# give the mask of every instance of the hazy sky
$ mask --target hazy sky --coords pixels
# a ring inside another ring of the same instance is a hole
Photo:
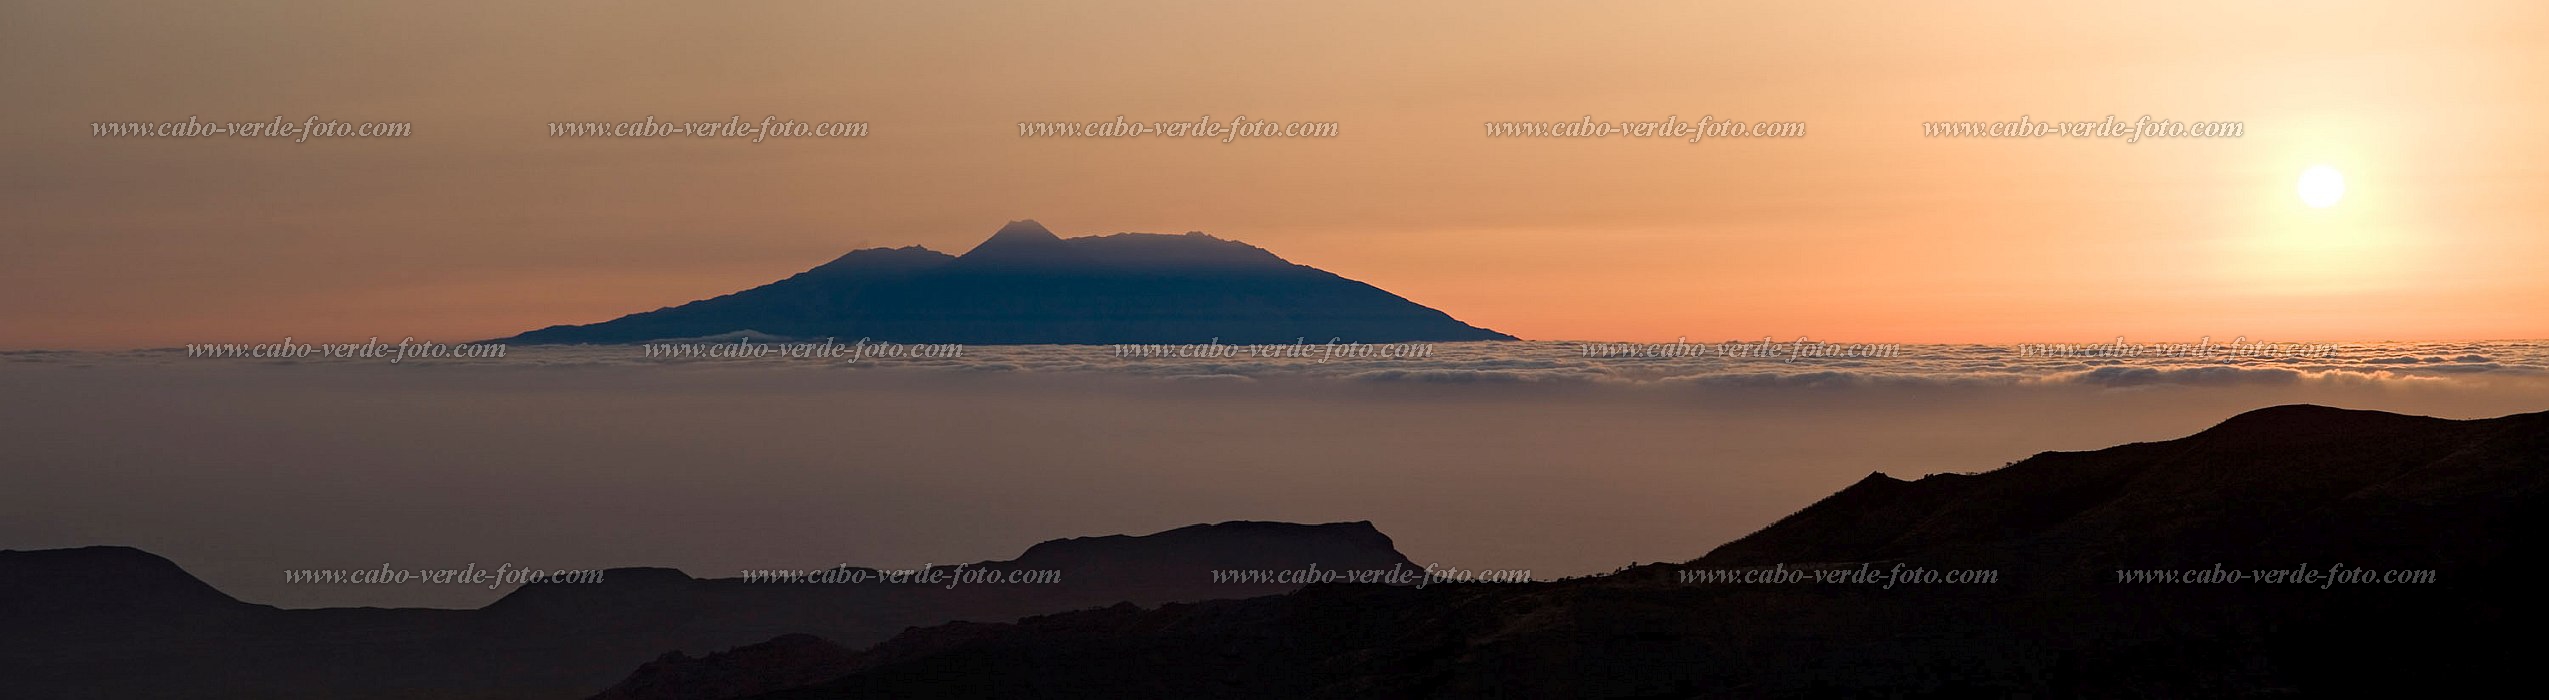
[[[856,247],[918,245],[959,252],[1010,219],[1036,217],[1066,235],[1204,230],[1386,288],[1474,323],[1530,338],[2000,341],[2108,339],[2471,339],[2549,336],[2549,158],[2549,3],[2505,2],[1764,3],[1192,2],[51,2],[0,0],[0,348],[105,347],[384,335],[466,340],[650,309],[774,280]],[[1489,139],[1485,121],[1695,118],[1807,122],[1796,140]],[[548,122],[645,119],[866,121],[868,138],[773,141],[550,138]],[[1227,118],[1337,122],[1338,138],[1250,140],[1020,138],[1019,121]],[[267,121],[276,116],[413,122],[406,139],[145,139],[92,137],[92,121]],[[2239,139],[1925,139],[1922,121],[2095,120],[2241,121]],[[2318,164],[2341,170],[2349,190],[2337,206],[2312,210],[2294,194],[2299,173]]]

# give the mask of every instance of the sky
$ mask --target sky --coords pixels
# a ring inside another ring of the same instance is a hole
[[[2472,340],[2549,337],[2549,158],[2549,5],[2535,2],[2232,2],[2042,3],[1608,2],[1562,9],[1503,2],[1213,4],[1172,2],[336,3],[4,2],[0,19],[0,348],[112,348],[380,336],[465,341],[651,309],[762,284],[860,247],[919,245],[961,252],[1011,219],[1036,218],[1064,235],[1200,231],[1245,241],[1526,339],[1649,340],[1780,337],[1883,342],[2172,341],[2241,336],[2259,340]],[[1489,139],[1485,122],[1661,119],[1805,122],[1805,137],[1772,139]],[[550,122],[642,120],[865,121],[870,135],[849,140],[552,138]],[[94,137],[93,122],[269,119],[411,122],[406,139],[167,139]],[[1236,117],[1337,123],[1336,137],[1250,140],[1026,138],[1020,121],[1222,121]],[[2015,120],[2154,119],[2239,122],[2237,138],[1926,138],[1923,122]],[[2313,209],[2295,194],[2301,172],[2321,165],[2342,172],[2347,191],[2334,206]]]

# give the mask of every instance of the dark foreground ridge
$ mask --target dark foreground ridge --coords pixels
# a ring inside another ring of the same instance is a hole
[[[669,569],[613,569],[604,583],[532,585],[482,610],[282,610],[230,600],[160,557],[121,547],[0,553],[0,698],[563,698],[567,697],[801,700],[810,698],[2195,697],[2427,696],[2528,682],[2531,640],[2548,620],[2536,589],[2549,518],[2549,412],[2464,422],[2302,405],[2251,411],[2190,437],[2086,452],[2044,453],[1991,473],[1934,475],[1908,482],[1877,473],[1764,529],[1687,563],[1637,566],[1604,576],[1521,584],[1241,586],[1208,583],[1209,569],[1384,568],[1408,563],[1371,524],[1221,523],[1146,536],[1057,539],[985,568],[1066,570],[1063,585],[932,587],[699,580]],[[2384,572],[2431,571],[2431,583],[2127,583],[2122,572],[2327,569],[2336,564]],[[1717,571],[1873,570],[1991,571],[1991,583],[1745,583],[1692,579]]]
[[[959,624],[912,630],[856,655],[827,657],[825,671],[851,670],[822,684],[743,697],[777,700],[853,698],[1167,698],[2206,697],[2425,696],[2526,683],[2543,618],[2537,563],[2549,524],[2549,412],[2461,422],[2308,405],[2255,410],[2188,438],[2075,453],[2046,453],[1988,473],[1898,480],[1878,473],[1786,519],[1691,562],[1634,567],[1606,576],[1539,583],[1402,586],[1323,584],[1278,597],[1080,611],[999,624]],[[2211,570],[2351,567],[2435,572],[2433,583],[2124,583],[2120,569]],[[1992,570],[1995,582],[1903,584],[1690,582],[1704,572],[1766,567],[1859,569]],[[737,697],[701,688],[692,698]]]
[[[1058,571],[1054,583],[762,583],[735,578],[698,580],[672,568],[611,569],[596,583],[532,584],[478,610],[352,608],[291,610],[241,602],[203,583],[163,557],[125,547],[0,552],[0,698],[578,698],[611,685],[651,659],[663,663],[792,634],[743,652],[709,657],[756,671],[740,690],[774,690],[824,680],[847,671],[824,663],[912,627],[962,620],[1005,621],[1031,615],[1128,603],[1148,604],[1279,594],[1296,586],[1268,583],[1215,583],[1210,572],[1223,569],[1387,568],[1411,565],[1370,522],[1301,524],[1232,522],[1181,528],[1151,535],[1079,538],[1038,543],[1014,560],[967,565],[976,571]],[[834,563],[806,562],[803,569],[827,569]]]
[[[722,337],[744,332],[786,338],[970,344],[1086,344],[1289,343],[1513,340],[1511,336],[1471,325],[1370,285],[1285,260],[1263,249],[1197,232],[1180,235],[1130,233],[1062,239],[1032,220],[1014,221],[961,257],[917,247],[858,250],[792,277],[736,293],[592,324],[552,326],[496,341],[519,344],[622,344],[664,339]]]

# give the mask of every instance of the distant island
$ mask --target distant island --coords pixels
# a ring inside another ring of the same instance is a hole
[[[1370,343],[1512,340],[1516,337],[1469,324],[1374,286],[1286,260],[1262,248],[1197,232],[1180,235],[1132,233],[1062,239],[1034,220],[1013,221],[961,257],[919,247],[860,249],[796,275],[760,287],[593,324],[551,326],[495,341],[518,344],[622,344],[751,332],[786,338],[861,338],[904,343],[1009,344],[1252,343],[1344,341]]]

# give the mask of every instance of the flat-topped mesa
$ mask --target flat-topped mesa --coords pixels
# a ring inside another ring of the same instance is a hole
[[[1386,569],[1394,565],[1410,567],[1413,563],[1395,549],[1392,540],[1367,521],[1345,522],[1311,525],[1279,522],[1232,521],[1215,524],[1199,524],[1144,536],[1118,535],[1051,540],[1032,546],[1011,564],[1026,568],[1046,567],[1133,575],[1146,570],[1191,571],[1213,569],[1274,568],[1291,561],[1314,561],[1329,569]]]
[[[209,585],[164,557],[131,547],[94,546],[66,549],[22,551],[0,550],[0,617],[27,624],[35,618],[69,611],[127,616],[149,614],[162,615],[261,607],[239,601]]]

